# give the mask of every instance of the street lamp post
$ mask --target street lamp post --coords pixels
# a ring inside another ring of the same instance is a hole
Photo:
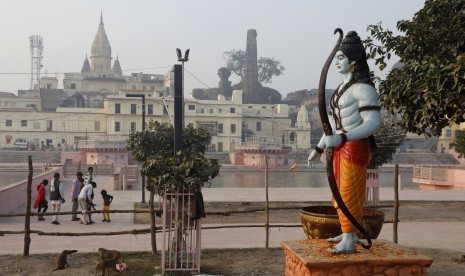
[[[188,61],[188,60],[190,49],[186,49],[185,53],[183,58],[182,53],[180,49],[178,47],[176,50],[178,59],[182,64],[182,96],[183,100],[182,107],[184,111],[184,71],[185,71],[184,67],[184,63]],[[183,115],[182,122],[183,127],[184,125],[184,117]]]
[[[141,98],[142,98],[142,131],[145,132],[145,94],[127,94],[126,97]],[[145,198],[145,175],[142,174],[142,199],[141,203],[146,203]]]

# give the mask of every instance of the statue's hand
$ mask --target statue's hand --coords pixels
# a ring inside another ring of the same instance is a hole
[[[326,136],[326,147],[330,147],[334,148],[342,144],[342,139],[341,135],[337,134],[334,135],[332,135]]]
[[[314,168],[319,161],[321,156],[322,155],[314,150],[310,153],[310,154],[308,158],[308,167],[310,168]]]

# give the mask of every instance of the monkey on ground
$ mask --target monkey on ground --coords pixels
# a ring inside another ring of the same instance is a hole
[[[99,248],[98,250],[102,261],[105,260],[111,259],[115,260],[116,263],[118,263],[119,258],[123,256],[122,255],[119,250],[110,250],[103,248]],[[123,258],[123,263],[124,261],[124,256]]]
[[[77,252],[77,250],[63,250],[60,254],[56,262],[56,268],[52,271],[64,269],[67,265],[69,268],[69,264],[67,262],[67,255]]]
[[[97,263],[97,264],[95,268],[95,276],[97,275],[99,271],[101,271],[101,275],[104,276],[105,276],[105,270],[107,273],[107,275],[111,275],[110,274],[109,268],[110,270],[111,268],[119,273],[122,273],[116,269],[117,261],[114,259],[106,259]]]

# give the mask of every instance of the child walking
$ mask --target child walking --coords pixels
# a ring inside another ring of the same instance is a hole
[[[102,210],[103,218],[102,222],[110,222],[110,216],[108,212],[105,212],[110,210],[110,205],[113,199],[113,196],[109,195],[106,190],[102,190],[101,193],[101,194],[103,198],[103,208]]]
[[[45,197],[46,191],[45,187],[48,185],[48,181],[47,179],[43,179],[42,182],[37,185],[38,195],[36,199],[33,207],[34,209],[38,208],[38,213],[41,213],[41,209],[43,208],[43,213],[45,213],[48,208],[48,202]],[[42,215],[38,215],[38,220],[41,221],[45,220],[45,219]]]

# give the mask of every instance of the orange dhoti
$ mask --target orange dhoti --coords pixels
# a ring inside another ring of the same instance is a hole
[[[370,145],[368,139],[358,140],[359,141],[348,142],[341,146],[335,149],[333,163],[334,173],[339,191],[344,202],[351,214],[360,222],[361,222],[364,203],[365,199],[366,181],[366,173],[370,155]],[[333,197],[333,205],[337,210],[342,232],[346,233],[355,231],[355,228],[338,207],[336,202]]]

